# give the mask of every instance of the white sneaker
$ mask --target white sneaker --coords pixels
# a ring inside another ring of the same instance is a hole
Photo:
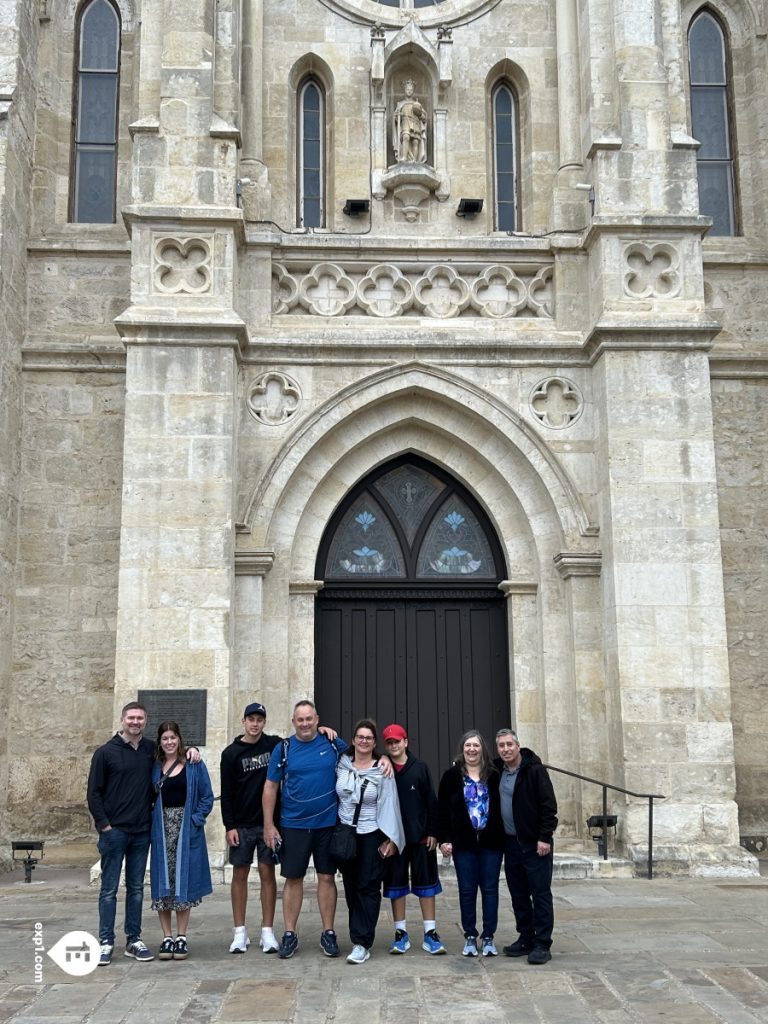
[[[353,964],[362,964],[370,958],[370,951],[361,945],[354,945],[352,950],[347,957],[347,962]]]
[[[265,954],[270,954],[275,952],[279,949],[280,945],[274,934],[273,929],[262,929],[261,938],[259,943],[260,947]]]
[[[476,936],[465,935],[465,944],[461,954],[466,957],[478,957],[477,940]]]
[[[245,926],[233,928],[233,940],[229,948],[229,952],[234,954],[241,953],[245,953],[250,944],[250,940]]]

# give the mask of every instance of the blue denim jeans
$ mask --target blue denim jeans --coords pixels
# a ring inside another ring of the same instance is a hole
[[[141,936],[141,926],[144,878],[150,842],[150,830],[137,833],[129,833],[115,827],[99,833],[98,846],[101,857],[101,887],[99,897],[99,940],[101,944],[114,945],[117,896],[122,865],[125,860],[125,920],[124,925],[127,943],[134,941]]]
[[[516,921],[516,926],[522,940],[527,944],[549,948],[552,944],[554,916],[551,888],[553,869],[553,849],[546,857],[537,856],[537,842],[520,843],[515,836],[506,836],[505,873]]]
[[[482,936],[493,937],[498,924],[499,880],[503,852],[479,848],[470,851],[453,849],[453,858],[457,877],[462,928],[466,935],[477,936],[477,925],[476,904],[478,888],[481,894],[483,928]]]

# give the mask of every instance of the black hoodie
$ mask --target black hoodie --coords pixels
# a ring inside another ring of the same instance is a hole
[[[262,795],[271,753],[281,741],[281,737],[263,734],[256,743],[243,742],[243,736],[238,736],[221,754],[220,768],[221,786],[221,813],[225,829],[263,827]],[[276,816],[275,825],[280,819]]]
[[[558,822],[556,797],[549,775],[540,758],[530,748],[521,748],[521,761],[512,799],[512,807],[514,822],[518,838],[522,842],[543,842],[551,845]],[[504,762],[499,757],[494,762],[500,773],[504,772]]]
[[[406,749],[406,762],[401,768],[393,763],[403,826],[407,845],[417,843],[429,836],[437,836],[438,817],[437,800],[429,769],[426,763],[414,756]]]

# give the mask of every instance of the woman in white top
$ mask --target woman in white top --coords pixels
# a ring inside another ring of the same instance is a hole
[[[359,964],[369,959],[381,903],[385,859],[404,847],[404,836],[395,781],[383,775],[378,763],[376,725],[368,718],[357,723],[354,730],[352,754],[343,754],[338,761],[336,790],[338,799],[338,814],[340,822],[355,827],[357,847],[356,856],[340,867],[349,917],[349,930],[353,948],[347,959],[348,963]]]

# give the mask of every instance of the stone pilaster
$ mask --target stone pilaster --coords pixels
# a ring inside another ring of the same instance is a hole
[[[660,351],[642,350],[643,340],[636,337],[631,351],[626,336],[604,338],[605,346],[596,365],[596,393],[600,422],[600,460],[601,540],[604,561],[602,593],[608,705],[621,710],[612,719],[611,743],[627,789],[667,796],[656,808],[656,856],[700,874],[709,870],[708,854],[716,852],[721,866],[730,860],[735,866],[748,855],[739,849],[729,678],[708,361],[705,352],[686,350],[685,340],[678,337],[676,349],[670,331]],[[641,861],[646,854],[647,804],[630,800],[625,810],[622,834],[631,854]]]
[[[245,329],[235,310],[237,255],[242,239],[242,215],[235,205],[236,130],[215,111],[215,96],[229,118],[237,116],[229,93],[215,84],[213,56],[232,42],[237,5],[206,0],[168,0],[155,23],[162,36],[162,50],[147,53],[153,70],[159,58],[159,108],[156,126],[145,123],[135,132],[133,204],[122,212],[132,235],[131,306],[115,321],[127,348],[123,492],[118,607],[115,698],[116,708],[140,689],[190,688],[207,690],[207,746],[216,753],[230,738],[230,706],[233,671],[235,491],[237,360]],[[228,33],[220,18],[229,18]]]
[[[10,701],[13,660],[13,614],[17,542],[22,414],[21,346],[24,333],[26,308],[26,251],[28,216],[26,200],[30,193],[32,153],[29,125],[33,124],[36,92],[33,82],[37,37],[36,5],[12,0],[2,6],[2,32],[0,36],[0,249],[3,271],[0,275],[0,468],[0,719],[0,787],[4,795],[0,805],[0,867],[9,861],[7,808],[12,799],[8,787],[8,771],[14,752],[9,744],[13,733],[13,721],[9,713],[13,706],[22,706],[23,700]]]

